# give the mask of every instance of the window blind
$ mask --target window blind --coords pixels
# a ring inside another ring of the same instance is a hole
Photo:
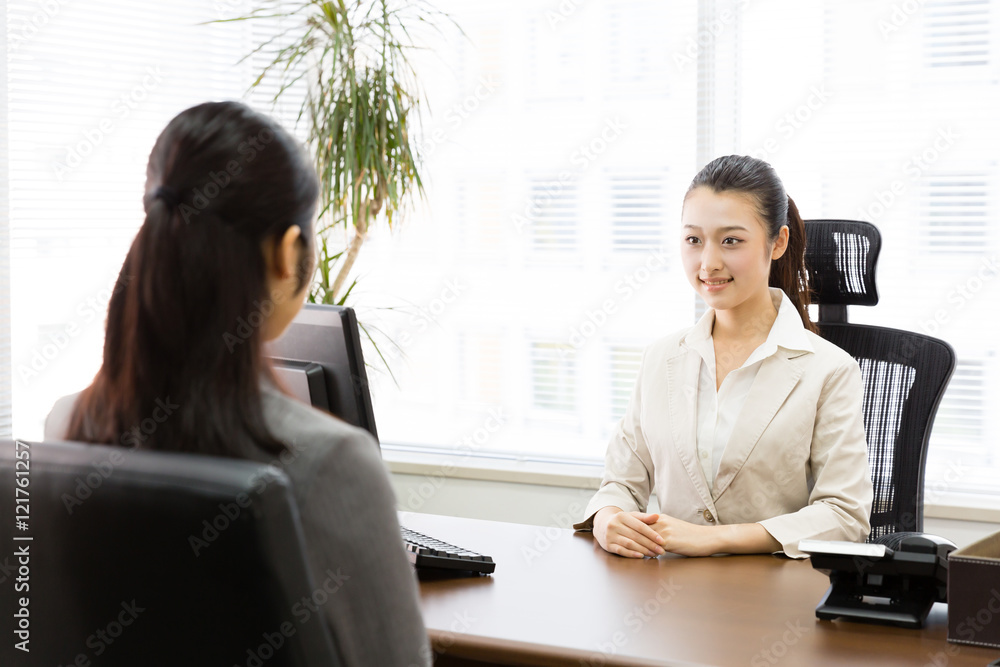
[[[579,232],[577,184],[569,181],[561,181],[556,178],[535,178],[530,181],[529,194],[533,219],[530,225],[531,250],[542,255],[550,253],[571,253],[578,249],[578,236]]]
[[[100,365],[105,313],[117,274],[131,241],[143,219],[142,198],[147,157],[158,134],[172,117],[187,107],[209,100],[240,99],[253,79],[255,62],[237,63],[271,27],[239,23],[201,25],[215,19],[241,15],[250,5],[244,2],[208,3],[186,0],[166,4],[97,0],[85,3],[55,2],[7,2],[8,166],[11,273],[19,278],[12,288],[8,313],[17,324],[10,341],[13,394],[14,432],[20,437],[40,437],[43,419],[57,397],[86,387]],[[265,111],[269,108],[257,95],[252,102]]]
[[[990,247],[992,239],[989,216],[989,200],[991,192],[988,173],[982,171],[953,174],[936,174],[927,178],[922,182],[919,194],[920,220],[925,252],[938,255],[972,255],[981,254],[984,247]]]
[[[608,380],[607,385],[609,389],[607,401],[608,407],[608,424],[614,424],[624,416],[631,397],[641,364],[643,348],[639,346],[610,343],[608,347],[607,357],[608,369]]]
[[[673,57],[697,40],[696,4],[651,1],[547,4],[518,0],[511,3],[434,2],[459,22],[467,37],[450,33],[432,57],[415,60],[431,102],[418,144],[427,148],[427,201],[394,232],[375,229],[359,260],[358,274],[368,303],[386,303],[386,308],[367,308],[364,314],[392,337],[413,334],[412,317],[428,310],[449,280],[460,279],[467,289],[428,323],[426,330],[408,337],[407,358],[398,364],[398,385],[382,377],[372,385],[383,446],[458,443],[486,419],[491,406],[471,397],[499,396],[506,422],[481,451],[527,458],[601,460],[624,391],[630,392],[636,368],[621,357],[626,346],[638,347],[690,322],[692,295],[682,287],[670,230],[678,218],[683,190],[695,164],[694,66],[681,66]],[[485,349],[477,340],[495,332],[501,361],[487,374],[475,350]],[[429,373],[417,373],[427,359],[439,354],[440,367]],[[461,341],[460,363],[450,363],[451,341]],[[437,397],[434,410],[427,410],[427,396]]]
[[[636,175],[634,176],[610,176],[608,185],[610,189],[608,197],[611,205],[611,246],[613,252],[640,252],[665,246],[668,228],[668,217],[664,208],[664,199],[665,191],[662,175]]]
[[[750,5],[743,14],[739,76],[745,95],[736,112],[741,140],[730,146],[716,145],[717,152],[752,152],[772,162],[805,218],[865,219],[879,226],[884,242],[877,275],[881,302],[874,308],[851,308],[849,320],[911,330],[942,338],[955,348],[959,363],[940,408],[929,446],[926,480],[938,503],[949,494],[1000,494],[1000,464],[986,445],[997,438],[997,422],[989,417],[1000,403],[995,387],[997,338],[990,333],[1000,292],[993,267],[998,249],[996,216],[997,162],[991,158],[1000,148],[1000,133],[993,119],[1000,108],[1000,89],[993,74],[997,38],[993,3],[970,0],[930,0],[924,3],[830,1],[823,3],[780,2]]]
[[[397,381],[373,368],[376,417],[386,445],[458,446],[498,407],[505,421],[478,450],[522,457],[601,460],[613,421],[621,416],[643,346],[701,316],[705,304],[693,297],[675,257],[673,233],[688,180],[708,159],[731,152],[752,153],[774,164],[805,217],[871,219],[883,232],[879,307],[851,310],[851,320],[915,330],[946,338],[959,352],[959,366],[941,409],[928,460],[928,488],[1000,495],[1000,466],[989,445],[997,435],[997,343],[991,331],[992,304],[998,303],[996,213],[999,86],[995,79],[996,9],[984,0],[929,0],[910,11],[888,0],[663,3],[643,0],[542,5],[525,0],[471,3],[447,0],[434,4],[454,16],[468,37],[447,26],[439,49],[413,57],[430,100],[419,131],[427,196],[394,232],[377,224],[357,263],[359,316],[403,345],[390,356]],[[27,438],[40,433],[42,419],[55,397],[86,385],[98,367],[108,289],[140,221],[144,163],[157,133],[180,109],[208,99],[239,98],[277,45],[237,66],[238,59],[290,23],[199,24],[245,13],[250,3],[181,1],[160,7],[96,0],[86,5],[8,2],[7,132],[8,206],[12,286],[8,314],[19,323],[10,340],[13,428]],[[267,111],[278,82],[266,79],[249,101]],[[273,111],[288,126],[299,107],[293,96]],[[4,389],[0,385],[0,430],[4,423]]]
[[[991,26],[992,12],[989,0],[930,0],[924,4],[925,23],[923,33],[925,66],[929,68],[985,68],[991,63]]]

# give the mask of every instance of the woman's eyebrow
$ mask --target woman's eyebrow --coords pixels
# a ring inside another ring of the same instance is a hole
[[[732,225],[719,228],[717,231],[721,233],[726,233],[732,231],[749,231],[745,227],[738,225]],[[682,228],[687,229],[702,230],[699,226],[690,224],[685,224]]]

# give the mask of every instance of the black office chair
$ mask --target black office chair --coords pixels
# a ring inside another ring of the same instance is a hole
[[[819,304],[818,326],[823,337],[844,349],[858,360],[865,383],[863,411],[874,492],[869,542],[889,533],[923,531],[923,494],[926,454],[935,414],[956,364],[956,353],[948,343],[923,334],[883,327],[847,323],[847,305],[873,306],[879,302],[874,277],[881,244],[880,232],[872,223],[843,220],[806,220],[806,262],[809,269],[813,303]]]
[[[0,586],[4,627],[9,627],[20,596],[29,596],[30,654],[15,650],[16,637],[8,631],[0,649],[0,665],[73,665],[79,655],[101,667],[245,665],[298,667],[341,664],[322,613],[305,612],[302,599],[322,600],[304,557],[302,532],[287,476],[277,468],[254,462],[188,454],[149,452],[75,443],[31,443],[27,491],[30,509],[25,532],[16,529],[15,488],[16,445],[0,440],[0,566],[19,568],[16,548],[29,548],[29,591],[15,592],[12,572]],[[28,534],[32,541],[14,541]]]

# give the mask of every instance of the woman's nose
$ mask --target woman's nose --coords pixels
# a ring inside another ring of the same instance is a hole
[[[701,268],[707,275],[713,271],[722,268],[721,255],[719,249],[712,244],[705,244],[701,254]]]

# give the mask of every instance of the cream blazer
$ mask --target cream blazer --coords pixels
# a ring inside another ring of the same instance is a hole
[[[803,539],[864,541],[870,531],[870,512],[873,499],[862,410],[863,384],[859,365],[847,352],[802,327],[814,352],[780,348],[762,362],[723,454],[714,484],[710,487],[697,457],[696,436],[700,355],[684,343],[688,328],[651,344],[645,351],[630,403],[609,444],[602,484],[586,508],[584,521],[574,526],[578,530],[591,530],[594,513],[606,506],[616,506],[626,511],[645,511],[651,492],[656,492],[661,512],[701,526],[758,522],[780,543],[787,556],[805,557],[796,545]]]

